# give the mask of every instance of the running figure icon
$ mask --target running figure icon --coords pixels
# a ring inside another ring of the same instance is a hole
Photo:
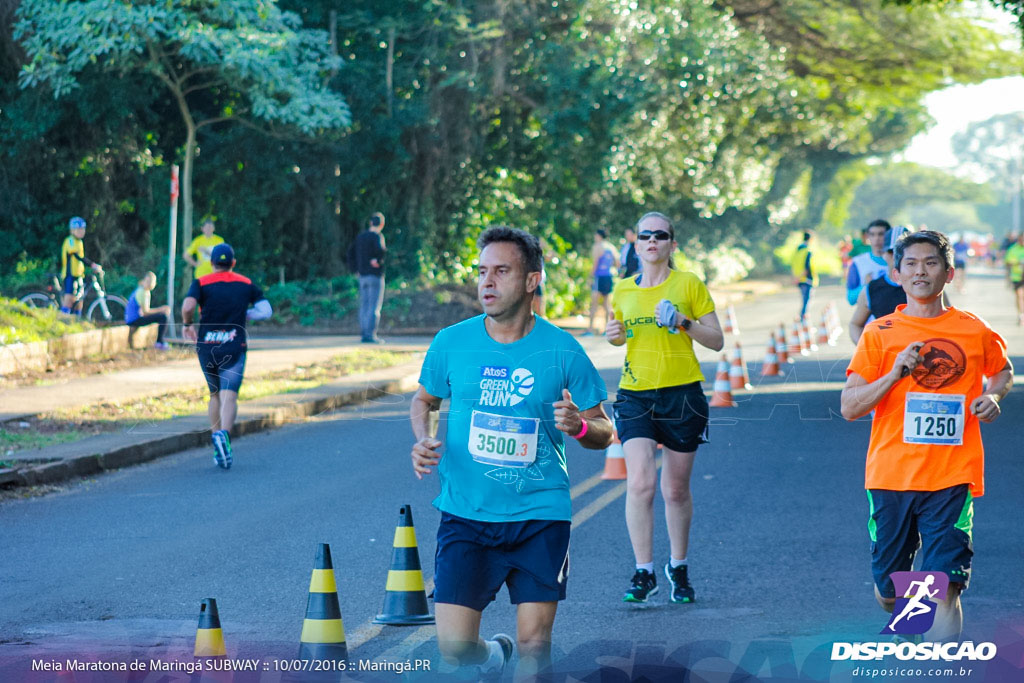
[[[935,608],[922,602],[925,598],[934,598],[939,592],[938,587],[933,591],[928,590],[935,580],[934,575],[929,574],[923,580],[911,582],[905,596],[910,599],[900,614],[892,620],[888,627],[891,632],[896,632],[895,625],[906,616],[908,622],[913,617],[930,613]],[[917,592],[913,595],[910,595],[916,588]]]

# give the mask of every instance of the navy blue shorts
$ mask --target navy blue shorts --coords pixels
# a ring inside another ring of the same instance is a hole
[[[596,275],[593,285],[592,290],[606,296],[610,294],[613,288],[613,279],[611,275]]]
[[[493,600],[503,584],[507,585],[512,604],[561,601],[565,599],[569,564],[570,521],[538,520],[510,522],[485,522],[467,519],[442,512],[437,538],[434,575],[435,585],[434,602],[454,604],[481,611]]]
[[[618,437],[622,444],[632,438],[649,438],[674,451],[687,453],[695,452],[700,444],[708,443],[708,405],[700,381],[684,385],[639,391],[619,389],[612,408]]]
[[[918,571],[946,572],[950,582],[960,584],[966,590],[970,578],[973,553],[972,533],[973,519],[973,498],[966,483],[936,491],[899,491],[872,489],[867,491],[870,509],[869,530],[871,539],[872,571],[875,583],[881,595],[888,598],[895,598],[895,590],[889,576],[892,572],[912,570],[915,557],[920,556]]]
[[[63,279],[63,294],[68,295],[74,295],[77,299],[84,286],[84,278],[72,276],[68,276]]]
[[[246,352],[235,350],[223,350],[218,345],[198,344],[196,348],[199,361],[207,382],[210,393],[216,393],[221,390],[238,392],[243,382],[246,358]]]

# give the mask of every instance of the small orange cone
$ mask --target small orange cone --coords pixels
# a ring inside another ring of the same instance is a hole
[[[823,311],[821,317],[821,325],[817,331],[817,343],[819,347],[827,345],[835,345],[834,341],[831,337],[829,330],[829,326],[827,318],[827,311]]]
[[[788,340],[788,345],[787,349],[789,353],[794,356],[801,354],[803,351],[803,346],[800,339],[800,331],[799,322],[797,321],[792,325]]]
[[[729,374],[730,367],[729,362],[725,354],[723,354],[717,368],[713,389],[713,394],[709,405],[712,407],[734,407],[736,406],[731,393]]]
[[[803,335],[802,339],[802,343],[806,343],[805,349],[809,352],[818,350],[818,346],[814,343],[813,328],[809,327],[805,317],[801,322],[801,330]]]
[[[733,306],[729,305],[726,310],[726,319],[724,332],[739,335],[740,331],[738,325],[737,317]]]
[[[604,480],[625,480],[627,477],[627,473],[624,455],[624,451],[616,430],[613,429],[613,442],[606,450],[606,455],[604,471],[601,477]]]
[[[776,351],[777,347],[777,343],[774,332],[770,332],[770,339],[768,343],[764,360],[761,369],[761,374],[763,377],[774,376],[778,376],[781,374],[779,366],[779,359]]]
[[[729,372],[730,386],[732,390],[747,389],[753,389],[749,381],[749,377],[743,357],[740,343],[737,340],[732,355],[731,365]]]
[[[776,353],[780,363],[788,363],[792,362],[787,351],[785,326],[780,322],[778,334],[776,338]]]
[[[226,657],[226,650],[219,618],[216,601],[213,597],[202,600],[194,648],[194,657]]]

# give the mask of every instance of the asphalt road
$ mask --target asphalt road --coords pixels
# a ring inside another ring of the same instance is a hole
[[[55,674],[30,673],[32,659],[109,661],[158,658],[190,660],[200,601],[216,597],[230,656],[259,658],[262,668],[251,680],[280,680],[271,662],[296,655],[317,543],[330,542],[351,658],[391,662],[430,659],[432,676],[441,670],[432,627],[380,627],[370,624],[382,605],[399,507],[412,505],[424,577],[430,580],[438,512],[429,505],[439,488],[434,476],[418,482],[410,471],[409,396],[394,396],[235,442],[235,466],[227,472],[215,468],[207,450],[192,451],[69,486],[64,492],[0,505],[0,680],[50,680]],[[694,605],[670,605],[665,588],[645,607],[620,602],[634,567],[623,516],[623,482],[600,481],[604,454],[567,446],[575,508],[569,598],[560,608],[555,627],[556,670],[562,680],[682,680],[685,666],[691,680],[852,680],[853,663],[828,661],[832,642],[875,640],[886,622],[872,595],[863,468],[870,423],[848,423],[839,416],[839,391],[852,347],[846,338],[786,368],[786,378],[759,381],[757,374],[768,330],[793,317],[795,297],[787,294],[736,307],[755,391],[737,393],[738,408],[712,410],[711,444],[700,448],[693,477],[695,509],[689,565],[698,600]],[[1024,675],[1024,540],[1020,496],[1024,486],[1021,443],[1024,395],[1019,389],[1003,402],[1003,418],[983,428],[987,459],[987,495],[976,503],[974,578],[964,598],[967,639],[996,642],[1000,654],[991,662],[975,664],[974,681],[1020,680]],[[1018,369],[1024,336],[1013,323],[1010,295],[998,278],[975,278],[962,298],[1008,337]],[[598,338],[586,342],[612,393],[617,383],[621,353]],[[484,614],[482,632],[514,631],[514,611],[504,590]],[[667,562],[669,544],[656,502],[655,563]],[[837,289],[820,291],[812,312],[831,294],[845,320],[850,312]],[[710,389],[715,353],[701,353]],[[136,680],[178,680],[151,676]]]

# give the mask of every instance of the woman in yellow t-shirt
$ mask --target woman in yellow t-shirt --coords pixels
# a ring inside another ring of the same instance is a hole
[[[663,570],[672,587],[671,602],[692,603],[695,595],[688,578],[687,558],[689,529],[693,511],[689,483],[697,446],[707,442],[708,405],[700,383],[704,379],[693,349],[693,341],[718,352],[724,346],[724,338],[711,296],[703,282],[694,273],[674,271],[672,256],[677,247],[672,223],[665,215],[652,211],[637,221],[637,252],[643,264],[641,274],[618,281],[613,292],[614,319],[606,325],[606,339],[615,346],[627,345],[626,358],[613,410],[618,434],[624,448],[627,470],[626,520],[637,568],[623,602],[645,602],[657,589],[653,560],[653,504],[657,475],[655,452],[659,442],[664,448],[661,483],[672,557]]]
[[[197,279],[213,272],[210,255],[214,247],[225,242],[223,238],[214,234],[215,227],[212,220],[206,219],[201,227],[202,234],[194,238],[186,250],[184,256],[185,260],[195,269],[193,278]]]

